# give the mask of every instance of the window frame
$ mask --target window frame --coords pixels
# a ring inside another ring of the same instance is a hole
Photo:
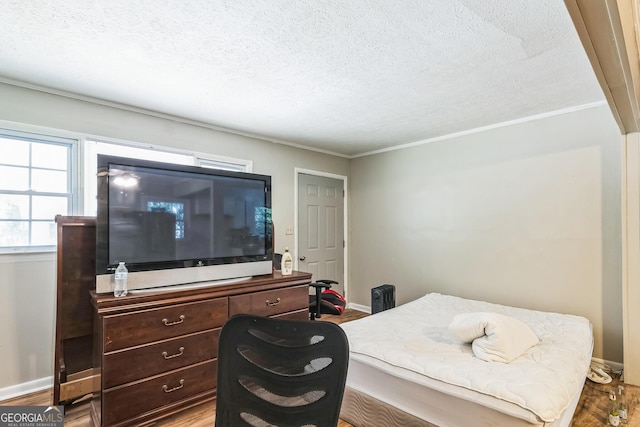
[[[73,215],[77,212],[80,205],[82,196],[79,191],[78,185],[79,181],[79,139],[71,136],[62,136],[51,133],[12,129],[2,126],[0,130],[0,137],[10,139],[49,145],[65,146],[67,150],[67,191],[63,193],[44,191],[39,192],[32,189],[21,191],[0,189],[0,194],[16,194],[30,196],[30,208],[28,216],[29,240],[32,240],[31,231],[34,223],[45,223],[52,222],[55,226],[55,217],[50,220],[34,219],[32,210],[31,201],[34,196],[53,196],[58,197],[63,196],[67,198],[67,210],[66,215]],[[56,251],[57,241],[50,245],[33,244],[9,246],[0,246],[0,254],[51,252]],[[46,170],[47,168],[34,167],[30,160],[28,167],[30,178],[33,170]]]
[[[231,171],[240,172],[246,172],[250,173],[253,172],[253,161],[214,155],[200,153],[195,155],[197,166]]]

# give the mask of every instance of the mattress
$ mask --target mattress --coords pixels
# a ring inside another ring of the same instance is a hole
[[[568,425],[580,395],[590,363],[593,341],[591,326],[587,319],[577,316],[529,310],[438,294],[428,294],[419,299],[395,308],[358,320],[342,324],[350,343],[350,365],[347,383],[348,392],[382,402],[403,412],[439,426],[463,425],[470,420],[476,425]],[[516,318],[525,323],[539,337],[540,342],[511,363],[487,362],[474,357],[470,344],[461,343],[449,334],[448,325],[457,313],[492,312]],[[350,421],[351,414],[346,414],[345,420]]]

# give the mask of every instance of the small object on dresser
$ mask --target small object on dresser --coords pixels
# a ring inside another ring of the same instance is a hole
[[[281,266],[282,270],[282,275],[291,275],[293,271],[293,259],[291,254],[289,251],[288,246],[285,250],[284,254],[282,255]]]
[[[120,262],[115,272],[115,280],[114,297],[123,297],[127,295],[127,290],[128,270],[126,267],[124,262]]]

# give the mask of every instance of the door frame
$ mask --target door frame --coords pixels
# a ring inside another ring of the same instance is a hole
[[[640,190],[640,133],[634,132],[622,136],[622,186],[621,190],[622,196],[622,307],[624,378],[626,384],[640,385],[640,355],[631,349],[640,346],[640,337],[638,333],[640,318],[640,314],[637,309],[640,305]]]
[[[347,239],[348,233],[348,178],[347,176],[314,170],[295,167],[294,172],[294,238],[295,255],[299,253],[299,217],[298,219],[299,203],[298,195],[299,187],[299,178],[301,174],[316,176],[321,177],[326,177],[343,181],[343,189],[344,193],[343,202],[343,238],[344,242],[343,261],[344,268],[342,281],[344,292],[344,297],[348,300],[348,279],[349,275],[348,256],[348,248],[349,244]],[[297,271],[299,259],[297,255],[294,260],[294,267]]]

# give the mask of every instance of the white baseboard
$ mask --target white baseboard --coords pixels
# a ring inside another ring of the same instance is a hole
[[[362,305],[353,303],[348,303],[346,307],[347,308],[353,309],[364,312],[371,314],[371,308],[367,306]]]
[[[32,393],[43,390],[49,388],[53,387],[53,376],[43,378],[15,385],[0,389],[0,401],[2,401],[16,397]]]
[[[592,357],[592,363],[602,366],[603,365],[611,369],[612,372],[617,373],[622,372],[623,370],[623,363],[615,362],[598,358]]]

